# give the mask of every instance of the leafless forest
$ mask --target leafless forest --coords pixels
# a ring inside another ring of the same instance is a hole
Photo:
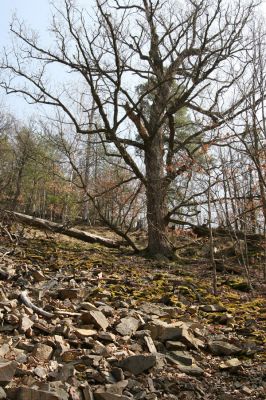
[[[191,263],[191,268],[200,266],[203,279],[208,279],[210,291],[214,296],[221,295],[221,282],[229,282],[219,273],[240,274],[247,292],[259,298],[265,294],[266,270],[266,51],[265,20],[262,15],[260,1],[224,0],[95,0],[85,5],[73,0],[53,0],[51,6],[51,22],[48,41],[28,26],[16,14],[10,24],[14,47],[1,49],[0,66],[0,89],[4,99],[19,96],[32,105],[32,116],[22,120],[8,111],[3,102],[0,111],[0,205],[2,222],[0,228],[3,236],[17,242],[24,234],[23,229],[13,232],[12,224],[25,223],[50,232],[59,232],[92,243],[100,243],[124,254],[160,262],[170,271],[174,263]],[[141,399],[181,399],[219,398],[213,394],[195,397],[171,397],[162,391],[162,397],[133,397]],[[195,301],[201,303],[197,290],[187,282],[181,285],[195,296]],[[129,399],[120,392],[120,397],[94,397],[101,399]],[[22,302],[31,309],[32,303],[22,296]],[[165,305],[177,305],[170,295]],[[236,398],[253,398],[250,392]],[[265,344],[265,326],[260,331]],[[162,301],[154,295],[150,302]],[[233,399],[232,391],[226,399]],[[200,350],[195,343],[190,347]],[[174,284],[171,294],[176,295]]]

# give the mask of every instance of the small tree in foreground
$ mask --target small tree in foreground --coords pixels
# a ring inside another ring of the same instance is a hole
[[[148,230],[148,249],[151,254],[160,253],[171,257],[173,249],[166,237],[166,228],[177,208],[170,209],[167,200],[168,193],[177,177],[192,167],[194,149],[204,144],[217,128],[233,123],[234,119],[248,109],[246,98],[257,91],[255,86],[249,83],[249,67],[244,54],[254,43],[255,37],[248,34],[249,22],[253,19],[257,2],[214,0],[211,6],[208,0],[163,1],[157,0],[95,0],[94,15],[81,8],[73,0],[63,0],[63,8],[56,8],[52,26],[55,41],[52,46],[42,47],[34,33],[26,31],[18,21],[13,22],[11,29],[17,40],[15,61],[6,54],[1,69],[8,71],[11,78],[1,83],[8,93],[22,93],[29,102],[45,104],[61,109],[65,115],[67,124],[71,123],[78,133],[98,135],[103,142],[112,143],[113,150],[145,187]],[[67,87],[56,90],[47,78],[53,64],[57,64],[74,73],[92,97],[98,124],[90,122],[87,97],[73,98]],[[189,134],[184,136],[184,126],[180,131],[175,123],[177,113],[185,109],[190,115]],[[244,94],[237,89],[240,76],[242,83],[246,75],[246,90]],[[82,113],[76,113],[77,103]],[[139,159],[135,156],[136,149]]]

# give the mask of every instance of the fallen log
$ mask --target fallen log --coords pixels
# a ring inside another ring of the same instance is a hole
[[[124,244],[120,241],[116,241],[93,234],[74,228],[69,228],[62,224],[57,223],[43,219],[30,216],[22,213],[6,211],[13,215],[19,222],[44,230],[62,234],[88,243],[98,243],[110,248],[117,248]]]

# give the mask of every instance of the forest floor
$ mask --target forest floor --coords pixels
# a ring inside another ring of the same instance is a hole
[[[208,245],[205,239],[177,238],[179,256],[177,261],[170,262],[163,259],[149,259],[132,254],[128,249],[110,249],[66,238],[58,234],[48,237],[40,231],[28,230],[15,245],[7,235],[0,236],[0,399],[33,400],[95,400],[166,399],[173,400],[216,399],[221,400],[266,399],[266,285],[263,281],[263,269],[254,253],[251,257],[252,264],[250,274],[253,290],[248,287],[243,269],[238,263],[230,239],[217,239],[218,251],[223,252],[222,265],[218,265],[218,297],[212,295],[212,271],[208,257]],[[30,304],[25,305],[24,296],[40,309],[33,310]],[[45,316],[41,315],[43,310],[49,313]]]

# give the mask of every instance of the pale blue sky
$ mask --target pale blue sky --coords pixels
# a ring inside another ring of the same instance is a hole
[[[51,9],[49,0],[0,0],[0,50],[1,52],[3,47],[10,47],[11,42],[10,27],[10,23],[15,12],[19,19],[24,20],[27,25],[35,30],[42,32],[42,33],[47,32],[51,15]],[[16,96],[7,96],[0,92],[0,101],[13,113],[22,119],[25,114],[30,114],[34,112],[33,107],[27,105],[23,99],[20,99]]]

